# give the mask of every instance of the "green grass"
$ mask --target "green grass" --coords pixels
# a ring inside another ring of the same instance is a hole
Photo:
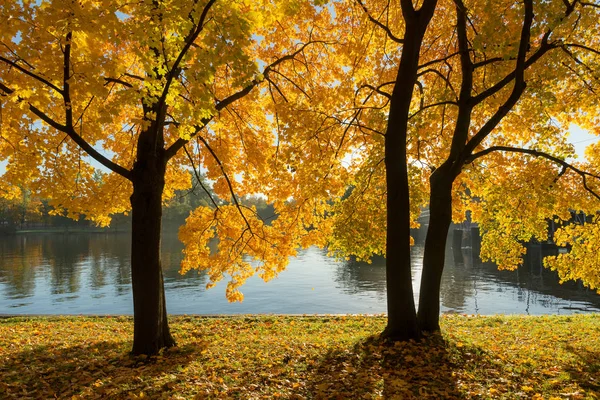
[[[453,315],[442,318],[442,334],[429,337],[421,341],[388,345],[376,338],[386,322],[383,317],[354,316],[304,317],[249,316],[213,318],[193,317],[172,317],[171,326],[179,346],[150,359],[129,357],[133,322],[127,317],[87,317],[11,318],[0,320],[0,398],[83,398],[256,399],[368,399],[375,398],[398,399],[480,398],[531,399],[596,399],[600,390],[600,315],[586,315],[563,317],[470,317]]]

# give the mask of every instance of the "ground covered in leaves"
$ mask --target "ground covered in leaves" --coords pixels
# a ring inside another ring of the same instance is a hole
[[[170,322],[179,346],[152,358],[130,357],[132,319],[125,317],[8,318],[0,320],[0,398],[151,398],[330,399],[517,398],[540,399],[596,399],[600,390],[600,315],[586,315],[563,317],[473,317],[452,315],[442,318],[442,335],[431,336],[421,341],[388,345],[377,338],[385,323],[384,317],[361,316],[301,317],[251,316],[213,318],[174,316]]]

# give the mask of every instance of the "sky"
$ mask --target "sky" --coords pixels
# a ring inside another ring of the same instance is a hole
[[[582,129],[575,125],[570,125],[570,133],[568,141],[575,146],[575,150],[577,155],[579,156],[578,161],[585,161],[584,153],[585,147],[599,140],[600,140],[600,137],[589,133],[588,131]]]

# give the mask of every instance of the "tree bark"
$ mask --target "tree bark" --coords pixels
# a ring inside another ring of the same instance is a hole
[[[450,164],[446,163],[439,168],[430,177],[430,218],[425,242],[418,311],[418,322],[422,332],[433,332],[439,330],[440,294],[441,280],[445,262],[445,249],[450,225],[452,218],[452,186],[456,175],[450,170]]]
[[[392,341],[401,341],[418,338],[420,334],[417,322],[412,284],[410,249],[410,225],[408,179],[407,179],[405,146],[389,154],[387,149],[392,147],[387,145],[389,135],[386,138],[386,155],[387,207],[386,275],[388,319],[386,327],[382,335]]]
[[[410,214],[409,205],[410,201],[406,154],[406,145],[407,123],[404,117],[406,113],[395,110],[403,108],[403,99],[399,96],[392,99],[391,110],[385,140],[385,155],[387,198],[386,274],[387,306],[388,318],[387,325],[382,335],[392,341],[401,341],[418,338],[420,333],[417,323],[412,282],[410,250]],[[408,78],[400,74],[396,86],[404,84],[403,80]],[[407,83],[405,87],[411,87],[415,81]]]
[[[412,9],[412,5],[402,5],[406,24],[403,47],[396,80],[390,103],[390,111],[385,138],[385,155],[387,198],[386,275],[388,322],[382,335],[392,342],[419,338],[420,332],[417,321],[412,284],[410,248],[410,201],[407,162],[406,144],[408,128],[408,119],[413,92],[416,81],[421,44],[427,27],[435,8],[435,1],[429,1],[426,9],[419,12]]]
[[[164,177],[166,165],[158,158],[156,162],[136,162],[132,174],[134,191],[130,199],[132,207],[132,237],[131,260],[132,281],[134,308],[134,337],[132,353],[149,355],[156,354],[163,348],[174,346],[175,342],[170,333],[167,316],[163,278],[160,256],[162,204],[162,194],[165,183]]]

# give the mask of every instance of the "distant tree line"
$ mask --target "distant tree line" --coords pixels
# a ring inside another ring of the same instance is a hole
[[[21,187],[21,194],[11,199],[0,198],[0,234],[10,234],[20,230],[39,229],[95,229],[94,224],[81,214],[78,219],[73,219],[55,212],[55,208],[50,203],[50,199],[41,199],[31,195],[31,191]],[[203,181],[201,185],[193,173],[192,176],[193,184],[191,189],[177,191],[174,197],[168,201],[163,210],[163,223],[167,229],[181,226],[192,210],[200,206],[214,207],[210,197],[218,204],[227,204],[227,200],[219,199],[204,176],[198,175]],[[258,215],[265,221],[271,221],[276,217],[273,205],[267,204],[264,198],[258,194],[253,196],[245,196],[240,200],[244,206],[255,207]],[[105,230],[110,231],[130,230],[131,225],[131,215],[121,213],[113,215],[111,225]],[[103,174],[99,173],[94,178],[101,180]]]
[[[17,230],[68,227],[89,227],[90,223],[83,218],[77,221],[61,215],[56,215],[52,214],[53,208],[47,199],[40,199],[32,196],[30,191],[22,188],[20,195],[10,199],[0,198],[0,233],[6,234],[16,232]]]

